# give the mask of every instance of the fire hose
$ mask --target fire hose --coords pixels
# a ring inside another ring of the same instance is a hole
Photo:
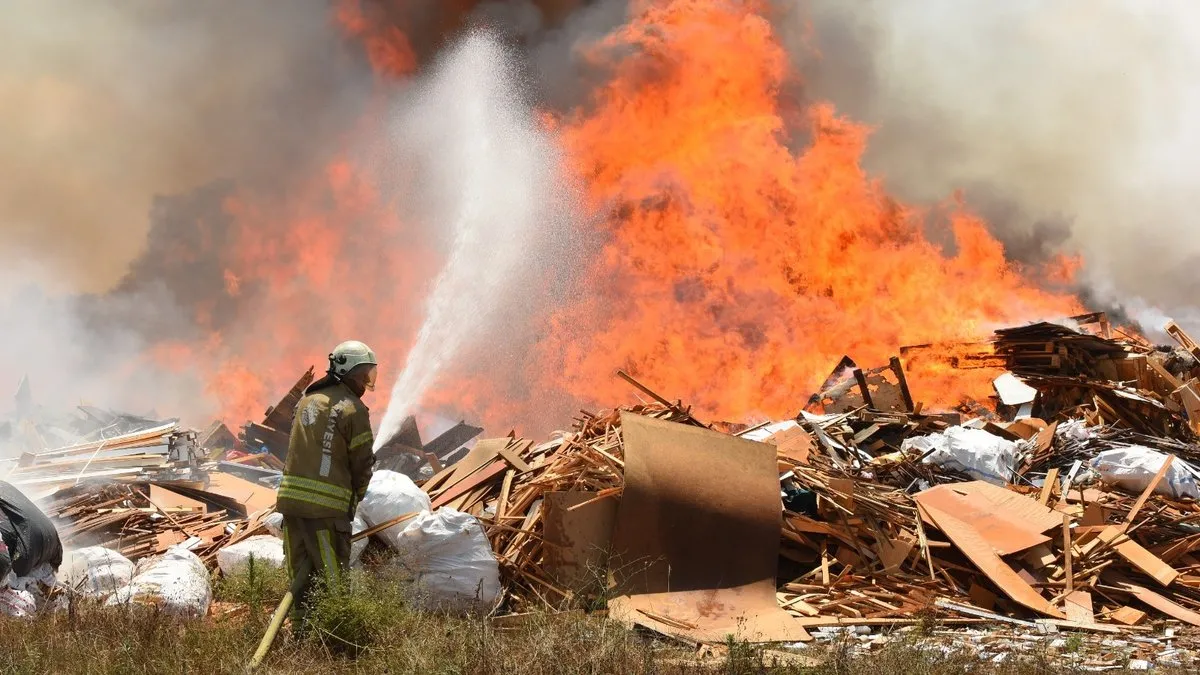
[[[312,564],[311,559],[305,559],[295,574],[290,587],[281,600],[272,617],[270,624],[248,666],[248,671],[253,672],[259,667],[269,651],[294,601],[295,597],[311,571]],[[353,535],[350,541],[354,542],[379,533],[391,527],[416,517],[420,512],[413,512],[405,514],[374,527]]]

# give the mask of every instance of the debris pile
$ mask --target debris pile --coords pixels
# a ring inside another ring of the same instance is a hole
[[[43,503],[44,511],[55,520],[64,546],[71,548],[102,546],[117,552],[133,561],[163,553],[176,546],[195,552],[209,567],[215,565],[217,551],[253,535],[266,533],[263,520],[274,506],[274,492],[269,488],[255,485],[231,475],[211,474],[207,490],[202,483],[112,483],[100,486],[86,484],[61,490]]]
[[[945,620],[1001,622],[1031,628],[1065,628],[1106,633],[1148,630],[1151,622],[1168,619],[1200,627],[1200,539],[1195,436],[1200,420],[1200,348],[1177,327],[1170,328],[1181,348],[1155,347],[1130,334],[1116,339],[1104,315],[1089,315],[1067,325],[1045,323],[998,331],[992,342],[944,348],[951,368],[1003,367],[990,407],[972,401],[953,413],[925,413],[910,392],[899,358],[880,369],[862,370],[847,358],[795,419],[747,428],[722,425],[725,437],[772,445],[777,495],[784,507],[773,519],[779,542],[771,563],[776,604],[804,628],[850,625],[909,626],[932,614]],[[480,440],[463,460],[423,483],[435,507],[449,505],[481,518],[504,575],[507,609],[560,608],[589,597],[619,595],[628,560],[617,544],[630,504],[646,498],[629,492],[630,457],[624,425],[633,416],[674,423],[655,452],[691,447],[686,427],[716,433],[681,406],[634,382],[654,402],[603,414],[582,413],[571,432],[542,444],[514,437]],[[632,621],[684,639],[701,639],[707,629],[673,593],[642,595],[662,602],[637,602]],[[667,473],[652,473],[650,483],[674,502],[713,489],[697,483],[672,485]],[[696,514],[744,509],[746,495],[712,495]],[[661,511],[638,513],[651,529]],[[929,346],[907,348],[907,353],[929,358]],[[671,540],[670,532],[659,528],[654,535]]]
[[[14,458],[0,461],[0,466],[7,464],[4,479],[32,494],[49,494],[62,487],[95,480],[125,480],[131,478],[163,480],[193,479],[199,476],[200,464],[207,460],[206,452],[197,441],[197,433],[180,427],[177,422],[167,422],[145,429],[52,449],[24,453]]]

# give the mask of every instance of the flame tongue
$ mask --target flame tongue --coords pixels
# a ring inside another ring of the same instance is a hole
[[[601,230],[601,246],[563,264],[582,270],[581,290],[552,311],[510,331],[540,338],[533,349],[495,345],[524,355],[518,366],[492,361],[466,372],[447,372],[428,392],[421,405],[532,433],[559,421],[577,406],[628,400],[630,392],[612,373],[622,367],[663,393],[693,402],[708,418],[793,415],[845,353],[867,367],[886,363],[901,345],[978,338],[997,326],[1080,311],[1073,296],[1041,290],[1043,280],[1070,281],[1069,264],[1053,270],[1018,270],[979,220],[955,204],[931,213],[897,203],[860,166],[869,131],[823,103],[801,104],[786,95],[798,83],[760,2],[661,0],[633,2],[630,22],[588,50],[587,57],[610,67],[611,77],[582,108],[545,121],[586,195],[586,207]],[[423,294],[442,263],[422,230],[397,215],[397,203],[413,194],[381,195],[374,185],[416,183],[410,166],[380,168],[339,158],[307,188],[291,191],[285,204],[243,193],[227,205],[234,222],[231,250],[220,254],[225,292],[256,309],[237,319],[252,330],[225,332],[192,348],[222,365],[211,384],[231,422],[257,417],[263,406],[341,339],[356,338],[373,345],[383,360],[380,385],[390,390],[420,325]],[[417,66],[404,34],[372,24],[357,0],[340,2],[343,29],[362,40],[381,79],[404,77]],[[925,404],[950,404],[991,393],[988,371],[940,371],[937,358],[910,366],[910,385]],[[382,137],[387,130],[368,116],[350,138]],[[943,246],[927,239],[925,220],[945,233]],[[571,404],[550,411],[550,399]]]
[[[780,100],[788,75],[785,55],[754,3],[680,1],[647,3],[639,16],[601,46],[614,60],[615,79],[596,93],[593,109],[569,117],[561,135],[580,175],[588,177],[591,203],[604,214],[609,240],[587,274],[596,295],[561,310],[553,324],[574,329],[557,335],[544,346],[544,358],[560,363],[561,385],[582,399],[623,400],[623,384],[610,377],[614,367],[626,367],[666,392],[686,398],[708,413],[725,419],[793,413],[844,352],[867,364],[885,363],[901,344],[975,337],[997,324],[1077,311],[1074,298],[1040,291],[1012,265],[981,222],[960,210],[948,216],[956,252],[948,253],[923,237],[920,212],[895,203],[860,167],[868,129],[838,116],[829,105],[815,104],[803,112],[809,144],[801,153],[793,150]],[[967,392],[947,389],[919,393],[950,404]],[[969,383],[918,377],[915,385],[963,386]]]

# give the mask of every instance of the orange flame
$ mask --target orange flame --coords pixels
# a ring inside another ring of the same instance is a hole
[[[586,189],[589,209],[603,225],[604,243],[584,264],[588,293],[542,319],[544,336],[519,374],[480,370],[443,383],[429,400],[492,425],[541,424],[544,400],[562,396],[587,406],[629,400],[631,392],[612,372],[622,367],[664,394],[691,402],[709,419],[794,415],[844,353],[865,365],[883,364],[905,344],[978,339],[997,326],[1081,312],[1076,298],[1050,289],[1068,284],[1080,261],[1065,258],[1042,270],[1021,269],[1009,261],[985,224],[958,203],[930,211],[898,203],[860,165],[870,130],[838,114],[830,104],[789,101],[785,91],[797,78],[759,3],[716,0],[633,1],[630,22],[594,47],[591,57],[611,67],[612,77],[583,108],[561,115],[544,115]],[[361,167],[337,159],[321,177],[284,205],[242,194],[227,205],[237,222],[236,254],[224,274],[229,294],[260,293],[268,313],[248,318],[262,331],[233,343],[217,338],[195,349],[223,365],[210,382],[230,423],[255,418],[310,364],[321,364],[328,346],[351,336],[372,343],[391,368],[383,367],[378,391],[388,391],[418,323],[423,286],[439,261],[427,242],[396,219]],[[403,33],[371,23],[358,0],[340,0],[335,15],[345,32],[360,39],[380,78],[407,76],[417,65]],[[963,398],[988,396],[992,370],[957,371],[923,362],[909,364],[913,394],[927,404],[953,405]],[[945,233],[940,246],[926,231]]]
[[[561,136],[581,176],[587,177],[593,207],[605,214],[609,241],[594,258],[588,285],[597,295],[554,316],[555,335],[543,349],[568,391],[585,400],[624,400],[627,386],[611,377],[614,368],[623,367],[670,395],[683,397],[708,414],[726,419],[793,414],[844,353],[865,364],[885,363],[901,344],[976,338],[1001,324],[1079,311],[1075,298],[1043,291],[1004,257],[1003,249],[980,220],[958,207],[948,217],[953,247],[939,247],[923,236],[921,211],[897,203],[860,167],[869,129],[838,115],[829,104],[813,104],[803,112],[808,128],[790,129],[783,114],[782,91],[790,76],[785,54],[755,3],[675,1],[642,3],[633,22],[603,43],[600,55],[611,58],[616,77],[595,95],[592,107],[566,118]],[[913,385],[927,402],[955,403],[964,395],[980,396],[981,376],[929,378],[914,372]]]

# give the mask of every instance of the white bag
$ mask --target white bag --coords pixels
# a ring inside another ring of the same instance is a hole
[[[223,575],[228,576],[238,574],[246,570],[249,566],[252,557],[257,565],[261,565],[269,568],[282,569],[285,565],[285,556],[282,539],[271,535],[260,535],[251,537],[232,545],[219,550],[217,554],[218,567]]]
[[[0,591],[0,614],[16,618],[28,618],[33,616],[37,610],[36,598],[30,592],[7,587],[2,587]]]
[[[1159,471],[1168,455],[1143,446],[1130,446],[1100,452],[1091,462],[1092,467],[1101,475],[1102,480],[1133,494],[1140,494]],[[1185,498],[1200,499],[1200,489],[1197,484],[1195,470],[1183,460],[1177,457],[1172,463],[1164,477],[1156,486],[1155,493],[1174,499]]]
[[[106,603],[111,606],[133,604],[154,605],[171,614],[184,617],[204,617],[207,613],[212,597],[209,575],[204,565],[196,555],[179,547],[172,547],[166,554],[141,562],[130,584],[118,590]]]
[[[359,505],[356,515],[362,518],[369,527],[374,527],[385,523],[405,514],[432,510],[430,498],[408,477],[400,473],[383,470],[374,473],[365,496]],[[379,535],[393,548],[398,548],[397,544],[401,533],[401,524],[386,530]]]
[[[265,518],[263,522],[268,531],[271,535],[282,539],[283,535],[283,526],[284,516],[278,512],[274,512]]]
[[[86,597],[104,599],[131,582],[134,572],[134,564],[116,551],[99,546],[93,546],[65,552],[60,572],[63,582],[66,586]]]
[[[433,513],[425,512],[415,518],[398,534],[398,554],[392,564],[404,570],[413,582],[417,602],[428,609],[466,611],[474,609],[491,610],[500,596],[499,566],[482,526],[475,517],[449,508],[442,508]]]
[[[903,451],[925,454],[925,462],[963,472],[975,479],[1003,486],[1010,480],[1016,468],[1019,447],[1017,443],[1001,438],[983,430],[954,426],[939,434],[904,439],[901,446]]]

